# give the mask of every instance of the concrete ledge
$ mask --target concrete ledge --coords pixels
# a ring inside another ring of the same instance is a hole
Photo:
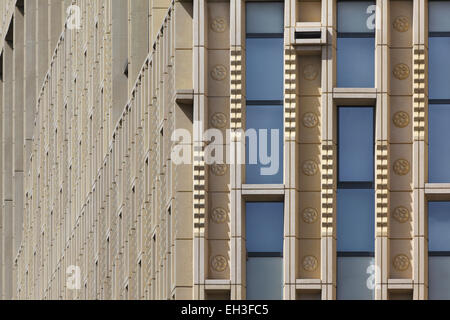
[[[371,105],[375,104],[377,92],[375,88],[333,88],[333,98],[336,104],[355,105]]]
[[[412,290],[413,288],[413,280],[411,279],[388,279],[388,289],[405,290]]]
[[[177,90],[175,95],[175,99],[177,103],[181,103],[186,104],[193,103],[194,95],[194,90],[192,89],[179,89],[181,90]]]
[[[321,279],[296,279],[296,281],[295,285],[296,289],[305,290],[320,290],[322,287],[322,283]]]
[[[285,192],[284,189],[284,184],[242,184],[242,194],[246,200],[255,201],[276,201],[283,200]]]
[[[229,290],[231,287],[231,280],[227,279],[205,279],[205,290],[212,291],[218,291]]]
[[[425,186],[425,194],[427,199],[430,200],[440,201],[445,200],[450,200],[450,183],[426,183]]]

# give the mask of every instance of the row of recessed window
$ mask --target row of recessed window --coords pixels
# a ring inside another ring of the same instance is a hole
[[[374,299],[374,289],[367,286],[368,270],[374,263],[375,223],[374,178],[374,106],[339,106],[338,111],[338,179],[337,202],[337,299]],[[249,2],[246,9],[247,20],[246,54],[246,129],[278,130],[279,134],[276,138],[278,149],[274,148],[274,141],[268,137],[264,143],[268,156],[277,153],[279,164],[275,174],[265,175],[260,169],[268,165],[259,161],[251,164],[249,152],[253,142],[246,139],[246,183],[283,183],[283,2],[267,2],[261,3]],[[450,182],[450,105],[450,75],[450,61],[445,57],[450,48],[450,23],[447,17],[450,12],[450,2],[433,2],[429,3],[430,22],[429,61],[430,108],[429,113],[429,182]],[[247,298],[282,298],[283,202],[273,203],[247,203],[246,209],[247,269]],[[337,82],[338,87],[374,87],[375,18],[374,1],[339,1],[338,5]],[[436,280],[450,273],[450,248],[436,250],[437,243],[450,242],[445,235],[450,228],[450,203],[429,203],[430,243],[430,298],[439,298],[445,290],[450,291],[450,283]],[[438,219],[445,219],[446,223],[433,223]]]
[[[247,3],[246,76],[246,129],[267,130],[268,136],[266,140],[267,155],[272,157],[273,170],[269,171],[270,174],[263,174],[261,169],[268,166],[257,153],[255,163],[249,156],[250,147],[258,142],[247,139],[246,183],[283,183],[283,29],[283,2],[265,3]],[[450,13],[450,1],[430,1],[429,6],[430,21],[429,30],[429,176],[429,182],[436,183],[450,182],[450,138],[450,128],[448,124],[450,120],[450,61],[446,53],[450,51],[450,24],[447,17]],[[368,1],[339,1],[338,5],[337,78],[337,87],[374,87],[374,64],[375,38],[372,11],[367,9],[375,3]],[[273,147],[271,138],[278,140],[278,148]]]
[[[358,299],[373,298],[373,290],[367,287],[367,268],[374,264],[374,211],[375,207],[374,198],[374,164],[374,114],[373,107],[352,107],[338,107],[339,128],[338,159],[339,180],[337,194],[337,266],[338,298],[342,299],[353,298]],[[282,278],[283,222],[283,202],[248,202],[246,208],[247,272],[247,298],[254,299],[281,298]]]
[[[338,298],[365,298],[373,296],[372,292],[364,288],[367,279],[366,268],[373,263],[374,241],[374,191],[373,187],[374,167],[374,106],[352,107],[343,106],[338,108],[339,141],[338,145],[339,161],[338,220]],[[283,3],[266,3],[247,3],[246,71],[247,75],[246,118],[246,129],[279,130],[279,134],[276,138],[278,149],[274,148],[274,140],[267,138],[264,144],[268,155],[279,154],[275,158],[279,161],[278,170],[275,174],[267,175],[261,174],[262,163],[250,163],[252,143],[247,137],[246,183],[282,183],[283,177]],[[283,218],[284,214],[283,202],[250,202],[246,204],[247,299],[281,299],[282,294]],[[352,8],[345,3],[341,10],[345,10],[347,15],[353,15]],[[343,24],[343,29],[351,32],[351,25]],[[359,10],[367,3],[356,3]]]
[[[253,184],[278,184],[283,183],[283,136],[284,132],[283,93],[283,22],[284,2],[248,2],[246,9],[247,16],[246,23],[246,130],[253,129],[258,133],[266,129],[266,136],[259,134],[257,140],[251,140],[249,134],[246,139],[246,183]],[[370,16],[367,16],[367,9],[375,2],[344,1],[338,3],[338,86],[345,87],[373,87],[374,51],[374,30],[369,29]],[[263,171],[270,166],[272,170]]]

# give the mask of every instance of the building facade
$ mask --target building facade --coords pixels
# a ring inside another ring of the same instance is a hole
[[[241,0],[1,0],[0,5],[0,133],[1,137],[0,232],[0,294],[6,299],[450,299],[450,95],[450,61],[445,53],[450,51],[450,1],[412,0],[341,1],[325,0],[249,1]]]

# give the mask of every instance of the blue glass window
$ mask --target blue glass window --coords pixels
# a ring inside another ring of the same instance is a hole
[[[447,56],[450,51],[450,21],[448,18],[450,14],[450,1],[429,1],[429,55],[428,59],[429,65],[428,83],[429,87],[429,112],[428,117],[429,125],[428,174],[428,181],[432,183],[446,183],[450,182],[450,129],[448,125],[450,118],[450,63]]]
[[[450,202],[445,202],[428,202],[428,214],[429,246],[429,251],[450,252]]]
[[[428,272],[429,282],[429,299],[450,299],[450,202],[438,201],[440,202],[428,202],[428,240],[429,260]]]
[[[375,16],[374,17],[375,1],[338,1],[337,6],[337,15],[338,32],[343,33],[374,33],[375,29],[374,30]]]
[[[342,300],[374,300],[374,291],[368,284],[368,279],[373,273],[374,258],[370,257],[337,257],[337,299]]]
[[[374,252],[375,235],[374,232],[375,228],[374,224],[375,218],[375,195],[373,189],[337,189],[337,222],[338,226],[337,231],[337,244],[339,252]]]
[[[248,257],[246,266],[247,270],[246,274],[247,288],[246,298],[249,300],[282,300],[282,293],[283,257]]]
[[[429,300],[450,300],[450,256],[429,256],[428,263],[429,261],[428,270],[428,286],[429,284],[428,296]]]
[[[450,99],[450,62],[448,58],[448,52],[450,52],[450,37],[431,37],[429,39],[429,95],[430,99]]]
[[[374,288],[367,286],[367,280],[371,275],[367,273],[369,267],[373,265],[373,261],[375,245],[375,203],[374,178],[374,107],[367,107],[341,106],[338,110],[338,178],[337,201],[337,254],[338,258],[337,273],[337,299],[374,299]]]
[[[283,100],[283,38],[248,38],[246,42],[246,65],[247,73],[246,84],[247,82],[246,91],[247,100]]]
[[[429,182],[440,183],[450,182],[450,104],[433,104],[429,106],[429,178]]]
[[[374,76],[375,60],[374,56],[375,52],[375,44],[373,38],[358,38],[354,37],[350,38],[337,38],[337,87],[357,88],[360,87],[369,88],[374,87]]]
[[[374,173],[374,116],[372,107],[340,107],[339,110],[339,170],[339,182],[351,181],[356,182],[364,182],[373,181]]]
[[[428,7],[429,13],[429,33],[440,32],[446,32],[450,31],[450,18],[449,20],[450,12],[450,1],[429,1]]]
[[[247,242],[246,246],[248,252],[277,252],[281,253],[283,250],[283,218],[284,204],[281,202],[247,202],[246,207],[246,238]]]
[[[268,106],[247,105],[247,115],[246,128],[248,134],[246,138],[246,182],[252,184],[278,184],[283,182],[283,109],[282,105]]]
[[[283,257],[284,219],[284,202],[246,202],[246,244],[247,256],[246,273],[247,299],[282,299]]]
[[[246,2],[246,30],[247,34],[258,33],[282,34],[284,27],[284,2]]]
[[[284,53],[283,37],[284,23],[284,2],[247,2],[246,7],[246,130],[247,135],[246,142],[246,184],[283,184],[283,157],[284,127],[283,93]]]
[[[339,1],[337,7],[337,20],[338,26],[337,49],[337,87],[364,87],[369,88],[374,87],[375,47],[375,2],[371,1]]]

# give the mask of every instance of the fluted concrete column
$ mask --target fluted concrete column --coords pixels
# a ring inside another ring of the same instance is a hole
[[[112,20],[112,82],[113,80],[112,89],[113,101],[112,108],[112,127],[115,127],[117,121],[120,116],[127,101],[127,90],[128,84],[127,76],[124,69],[128,69],[128,7],[128,2],[121,0],[111,0]]]
[[[13,249],[13,154],[13,91],[13,31],[11,28],[8,32],[3,50],[3,98],[1,115],[2,127],[2,179],[2,195],[1,199],[2,211],[2,287],[2,299],[10,299],[12,296],[12,285],[13,281],[12,277]]]
[[[149,8],[149,0],[128,0],[129,8],[129,22],[128,26],[129,28],[128,47],[129,65],[128,86],[130,92],[136,82],[136,78],[142,66],[149,51],[149,36],[148,32],[149,14],[148,16]]]
[[[23,220],[24,204],[23,199],[24,195],[23,182],[24,175],[23,170],[24,159],[23,155],[24,131],[23,126],[24,122],[24,43],[24,14],[23,7],[16,7],[14,15],[14,44],[13,67],[13,85],[14,89],[13,113],[13,179],[14,212],[13,219],[13,259],[17,256],[22,240]],[[14,276],[14,293],[17,282]]]

